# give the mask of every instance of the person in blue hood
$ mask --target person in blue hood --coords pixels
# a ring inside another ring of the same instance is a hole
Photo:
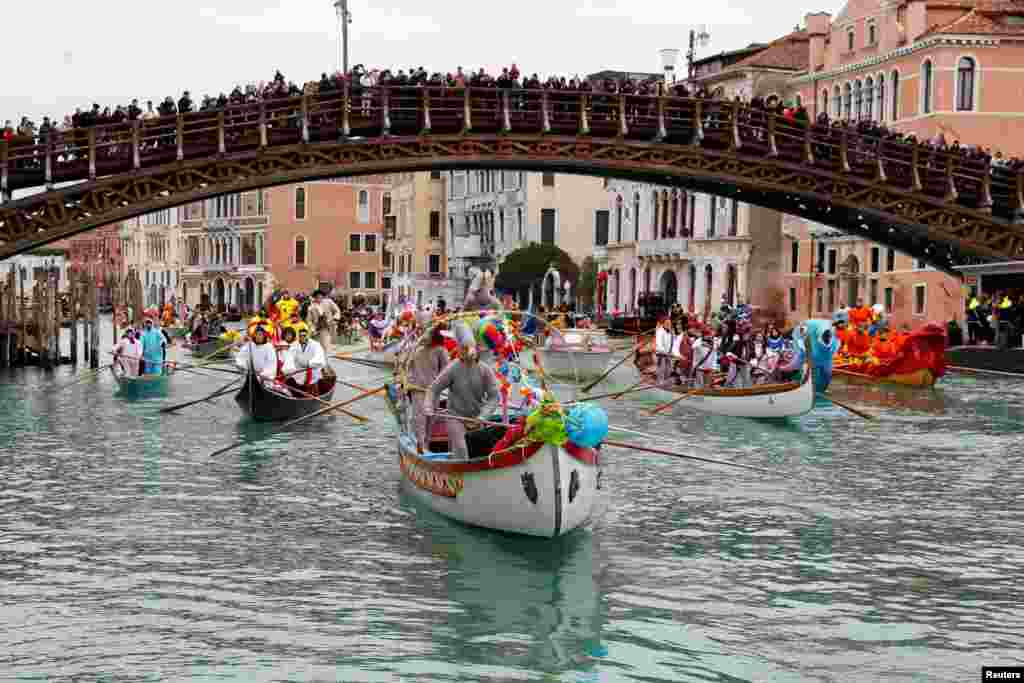
[[[831,321],[823,319],[813,319],[807,321],[804,327],[810,340],[810,351],[814,374],[815,389],[819,392],[825,391],[831,383],[833,371],[833,359],[840,346],[840,342],[835,335]]]

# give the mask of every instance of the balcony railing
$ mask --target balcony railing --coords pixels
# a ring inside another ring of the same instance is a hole
[[[649,240],[643,240],[639,243],[638,250],[638,256],[641,258],[677,258],[685,256],[688,252],[688,240],[684,238],[667,238],[669,239]]]

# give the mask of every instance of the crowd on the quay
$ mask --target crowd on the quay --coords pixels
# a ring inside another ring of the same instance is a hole
[[[967,344],[972,345],[995,345],[1001,348],[1015,347],[1020,348],[1024,343],[1024,290],[998,290],[992,294],[979,293],[971,296],[966,303]]]
[[[149,99],[143,109],[136,98],[129,103],[103,107],[99,104],[67,114],[61,119],[44,118],[38,126],[28,117],[22,117],[18,126],[6,120],[0,136],[9,141],[21,140],[22,144],[45,143],[56,135],[75,129],[153,119],[163,116],[216,110],[227,107],[304,95],[327,95],[339,91],[347,84],[352,95],[358,98],[364,90],[378,86],[519,89],[635,95],[668,95],[718,100],[718,91],[711,92],[704,88],[692,91],[682,83],[667,84],[658,76],[642,78],[610,77],[598,79],[558,76],[540,77],[536,72],[526,77],[514,63],[495,75],[482,68],[466,72],[461,65],[451,72],[428,72],[423,66],[406,69],[368,69],[360,63],[348,72],[321,73],[320,78],[300,86],[277,71],[270,81],[235,86],[229,93],[223,92],[216,96],[204,95],[197,103],[186,90],[178,100],[169,95],[155,104]],[[837,128],[852,131],[868,142],[879,141],[921,146],[925,149],[959,154],[967,161],[991,161],[995,167],[1016,171],[1024,169],[1024,161],[1016,158],[1005,158],[1000,151],[973,145],[963,145],[957,140],[949,142],[942,133],[929,140],[918,140],[914,134],[897,131],[878,121],[856,116],[832,118],[821,112],[812,123],[818,128]],[[812,125],[806,106],[799,102],[793,104],[773,95],[767,98],[755,97],[748,101],[735,97],[746,107],[743,114],[744,124],[758,126],[756,112],[778,115],[801,126]]]

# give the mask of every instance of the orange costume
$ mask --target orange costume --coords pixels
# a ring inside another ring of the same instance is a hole
[[[868,353],[871,347],[871,339],[865,332],[858,330],[854,330],[849,333],[847,345],[848,345],[849,354],[853,356],[860,356]]]
[[[850,308],[848,314],[850,323],[854,328],[858,328],[862,325],[866,325],[870,323],[872,318],[872,313],[870,309],[866,307]]]

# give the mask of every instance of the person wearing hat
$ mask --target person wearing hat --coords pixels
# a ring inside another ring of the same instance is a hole
[[[250,341],[243,345],[236,356],[236,365],[244,370],[251,368],[261,379],[272,382],[276,379],[278,372],[278,360],[276,351],[273,345],[269,343],[269,326],[265,324],[251,326],[250,333]]]
[[[448,393],[447,411],[458,418],[478,419],[486,403],[497,400],[499,393],[499,386],[494,372],[487,366],[479,362],[479,356],[475,344],[471,341],[463,341],[460,345],[459,358],[448,365],[430,386],[432,413],[437,413],[442,393],[447,389]],[[447,419],[446,424],[451,456],[453,460],[469,460],[469,454],[466,439],[466,423],[459,419]]]
[[[701,335],[693,344],[693,353],[694,363],[693,367],[694,377],[694,386],[699,387],[710,386],[712,373],[718,368],[718,352],[710,328],[704,327]]]
[[[657,371],[656,380],[658,385],[665,385],[669,381],[672,371],[673,359],[672,355],[674,342],[670,319],[665,315],[659,322],[655,338],[655,353],[657,361]]]
[[[317,387],[322,375],[322,371],[327,365],[326,355],[320,343],[310,338],[309,329],[305,323],[300,322],[292,326],[299,339],[291,345],[289,352],[296,371],[295,379],[299,389],[307,394],[318,395]]]
[[[417,350],[410,363],[406,388],[409,400],[409,423],[414,425],[418,451],[422,453],[429,448],[429,421],[427,399],[427,391],[449,364],[449,357],[446,349],[442,325],[438,324],[430,332],[430,337],[427,345]],[[417,313],[417,321],[422,333],[430,329],[431,314],[428,310]]]
[[[317,289],[312,295],[313,302],[310,304],[307,318],[309,326],[315,331],[315,336],[327,354],[332,352],[334,344],[334,331],[341,316],[341,312],[335,302]]]
[[[166,341],[162,333],[154,327],[153,318],[147,317],[144,322],[144,330],[140,338],[142,349],[143,366],[142,374],[162,374],[165,355]]]

